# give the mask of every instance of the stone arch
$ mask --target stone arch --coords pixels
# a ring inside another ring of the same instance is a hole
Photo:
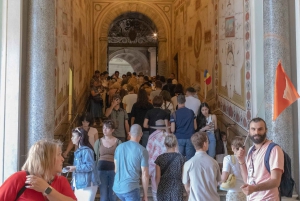
[[[131,65],[135,72],[143,72],[147,75],[150,70],[150,66],[148,60],[146,56],[140,52],[136,50],[126,49],[122,49],[111,53],[109,56],[108,63],[111,59],[116,58],[121,58],[126,61]]]
[[[166,16],[160,8],[152,2],[140,2],[136,3],[120,2],[115,2],[117,3],[112,3],[104,8],[94,21],[94,65],[95,69],[105,70],[107,63],[107,37],[110,27],[111,23],[119,16],[127,12],[138,12],[143,14],[152,20],[156,27],[158,32],[158,41],[160,47],[158,51],[158,68],[160,62],[164,64],[164,66],[168,65],[171,61],[170,51],[171,47],[171,27],[169,22]]]

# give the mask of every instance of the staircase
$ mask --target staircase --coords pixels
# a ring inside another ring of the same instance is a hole
[[[149,182],[148,191],[147,193],[148,201],[153,201],[152,194],[151,186],[151,182]],[[226,193],[228,192],[224,191],[218,190],[218,193],[220,197],[220,201],[226,201]],[[92,127],[98,128],[97,129],[99,134],[99,138],[103,137],[102,127],[101,127],[98,125]],[[280,200],[284,201],[288,201],[297,200],[296,198],[299,196],[295,195],[297,194],[293,195],[293,198],[285,198],[285,197]],[[100,196],[99,187],[96,196],[95,201],[100,201]],[[143,193],[143,189],[141,185],[140,184],[141,200],[142,201]],[[68,178],[70,182],[71,180],[71,175],[73,174],[69,174]],[[70,165],[66,163],[67,160],[68,162],[68,159],[66,159],[65,162],[64,166]],[[185,201],[189,200],[188,199],[186,195],[187,194],[183,194],[185,195]],[[65,143],[68,143],[68,141],[67,139]],[[119,199],[117,200],[119,201]]]

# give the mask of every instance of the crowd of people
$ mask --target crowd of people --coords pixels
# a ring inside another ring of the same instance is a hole
[[[17,200],[20,195],[19,200],[45,200],[69,200],[90,201],[95,200],[96,193],[99,187],[101,201],[114,201],[118,198],[123,201],[137,201],[141,199],[140,185],[141,181],[143,192],[143,200],[147,201],[149,178],[151,182],[152,196],[154,201],[183,201],[186,193],[189,201],[219,201],[218,186],[227,181],[232,173],[236,179],[235,185],[227,189],[226,200],[236,201],[252,200],[279,200],[278,188],[283,170],[283,153],[280,147],[273,149],[270,159],[270,174],[263,165],[263,157],[271,141],[266,138],[267,129],[265,121],[260,118],[251,119],[249,126],[249,135],[254,144],[254,150],[245,155],[244,139],[240,137],[235,137],[229,146],[226,136],[222,137],[226,150],[231,148],[233,155],[216,155],[216,142],[215,131],[218,127],[216,115],[212,114],[207,103],[201,103],[197,95],[197,90],[193,87],[187,87],[184,95],[184,88],[175,78],[173,73],[167,81],[163,75],[150,78],[142,74],[130,73],[119,79],[119,72],[115,72],[113,76],[108,77],[108,72],[101,73],[97,70],[91,81],[91,111],[82,115],[80,119],[80,126],[72,130],[72,138],[66,150],[62,155],[61,144],[55,141],[42,140],[33,145],[29,152],[27,160],[21,171],[16,173],[6,180],[0,188],[0,200]],[[74,153],[74,163],[66,167],[67,172],[72,172],[72,180],[70,186],[65,177],[58,175],[62,172],[63,156],[67,157],[73,146],[77,147]],[[103,137],[99,139],[97,129],[92,127],[95,121],[103,124]],[[19,191],[27,183],[26,190]],[[220,160],[222,160],[222,172],[220,168]]]

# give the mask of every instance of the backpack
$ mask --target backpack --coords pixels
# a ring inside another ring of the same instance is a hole
[[[295,183],[293,179],[292,180],[291,163],[291,159],[287,153],[283,151],[284,155],[284,171],[282,175],[280,184],[279,189],[280,196],[291,197],[292,197],[294,187]],[[269,161],[271,150],[274,148],[272,147],[278,146],[280,146],[273,142],[271,143],[270,143],[267,149],[264,159],[265,166],[269,173],[270,173],[270,168]]]

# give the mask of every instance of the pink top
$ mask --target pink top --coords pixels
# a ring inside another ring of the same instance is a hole
[[[166,152],[166,148],[164,144],[165,137],[167,134],[167,132],[160,130],[155,130],[149,137],[148,142],[146,148],[149,154],[149,174],[152,175],[155,171],[155,166],[156,164],[154,163],[157,157],[162,154]]]
[[[264,163],[264,157],[266,153],[268,146],[272,141],[268,140],[265,144],[263,144],[261,148],[256,150],[252,152],[252,156],[251,158],[251,153],[248,153],[246,163],[247,163],[248,177],[247,183],[253,185],[262,183],[267,181],[270,180],[271,175],[270,174],[267,170]],[[269,190],[263,191],[255,192],[248,196],[248,201],[279,201],[279,195],[278,188],[274,188]],[[275,146],[272,150],[270,154],[269,165],[270,163],[270,171],[277,169],[284,170],[284,155],[282,150],[279,146]],[[253,168],[254,170],[253,174],[252,175]]]

